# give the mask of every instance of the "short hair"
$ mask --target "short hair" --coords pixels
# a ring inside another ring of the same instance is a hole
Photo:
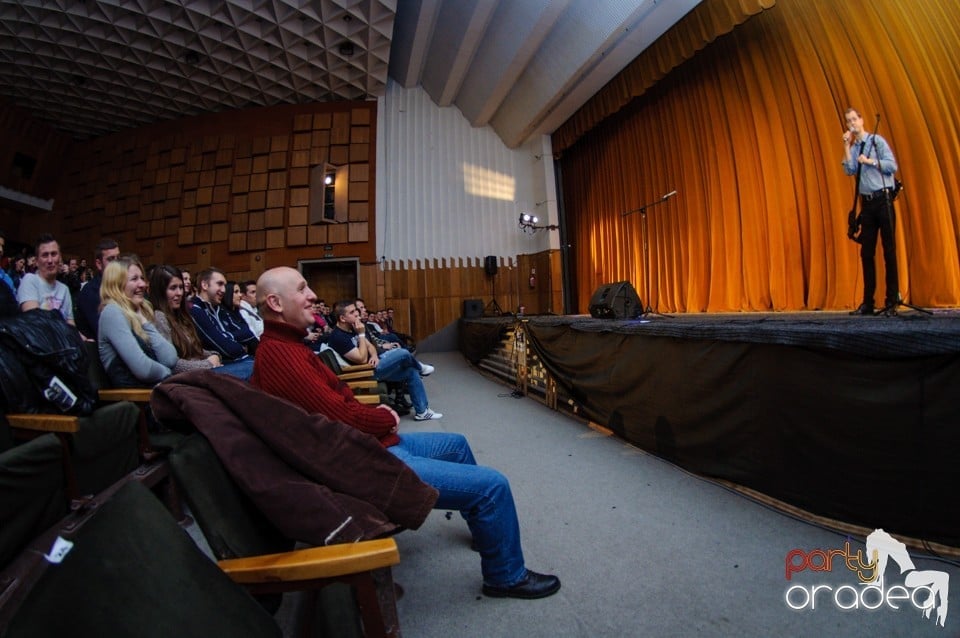
[[[42,233],[37,239],[34,246],[35,254],[39,255],[41,245],[46,244],[53,242],[58,242],[52,234],[48,233]]]
[[[848,108],[844,111],[844,115],[849,114],[847,113],[854,112],[857,116],[858,117],[862,117],[862,114],[856,108],[852,107],[846,107]]]
[[[247,294],[247,289],[252,285],[256,286],[257,282],[254,280],[246,280],[239,283],[240,287],[243,292],[243,294]]]
[[[100,260],[102,263],[104,252],[114,249],[119,249],[119,245],[115,240],[108,238],[104,238],[96,245],[94,252],[94,256],[96,260]]]
[[[200,284],[203,282],[209,282],[215,273],[216,274],[224,275],[223,271],[214,267],[210,267],[203,270],[197,275],[197,283]]]
[[[340,317],[344,314],[346,308],[350,305],[355,305],[355,301],[347,300],[341,300],[335,303],[332,314],[334,319],[338,321]]]

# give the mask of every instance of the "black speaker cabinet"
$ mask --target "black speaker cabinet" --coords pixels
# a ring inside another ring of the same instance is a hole
[[[498,270],[498,257],[490,255],[485,257],[484,264],[485,273],[489,276],[493,276],[497,274]]]
[[[621,281],[601,285],[596,290],[591,298],[589,309],[590,315],[595,318],[616,319],[632,319],[640,316],[643,312],[642,303],[636,291],[629,281]]]
[[[484,312],[484,305],[481,299],[465,299],[463,302],[463,310],[462,317],[468,319],[473,319],[482,317]]]

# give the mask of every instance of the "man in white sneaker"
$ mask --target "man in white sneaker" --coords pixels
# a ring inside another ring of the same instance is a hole
[[[335,304],[333,314],[337,322],[327,341],[329,347],[350,364],[373,364],[375,378],[380,381],[406,383],[415,414],[414,419],[420,421],[442,418],[442,414],[430,409],[421,377],[430,375],[434,370],[433,366],[421,363],[415,360],[408,350],[400,348],[387,351],[378,356],[376,349],[366,338],[366,329],[354,301],[340,301]]]

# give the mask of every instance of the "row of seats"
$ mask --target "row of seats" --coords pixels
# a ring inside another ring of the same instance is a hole
[[[292,540],[284,538],[237,487],[204,437],[188,427],[160,434],[148,432],[146,410],[150,389],[112,391],[104,385],[98,356],[90,357],[91,374],[102,401],[121,399],[99,407],[89,418],[58,415],[6,415],[0,434],[29,432],[40,434],[0,453],[0,636],[65,635],[169,636],[174,631],[183,635],[280,635],[272,614],[279,604],[279,593],[309,590],[296,623],[302,636],[399,636],[399,628],[390,566],[400,561],[393,538],[295,550]],[[175,523],[183,519],[174,492],[182,494],[218,563],[203,555]],[[365,402],[378,403],[380,389],[369,370],[338,370]],[[74,543],[62,563],[54,564],[44,558],[59,537]],[[165,508],[154,494],[158,491],[165,495]]]

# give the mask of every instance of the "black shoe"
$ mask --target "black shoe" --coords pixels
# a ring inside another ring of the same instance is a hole
[[[874,316],[875,314],[874,308],[872,305],[864,303],[854,310],[849,313],[851,315],[855,315]]]
[[[535,599],[547,597],[559,591],[561,584],[557,576],[545,575],[528,570],[524,578],[518,584],[508,587],[500,587],[484,584],[482,590],[484,596],[502,598],[507,597],[525,599]]]
[[[889,317],[893,316],[897,316],[897,308],[899,304],[895,302],[885,304],[884,308],[876,314]]]

